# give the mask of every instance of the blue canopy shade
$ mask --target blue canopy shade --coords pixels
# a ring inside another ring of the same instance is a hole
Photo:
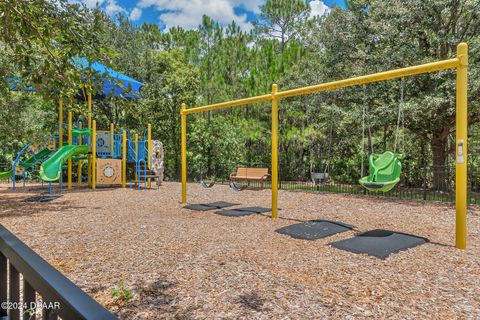
[[[35,88],[26,86],[23,80],[24,79],[22,79],[18,77],[9,77],[5,79],[9,86],[9,90],[13,91],[17,91],[21,90],[26,91],[35,91]]]
[[[119,96],[130,99],[137,99],[142,97],[140,91],[143,83],[109,68],[99,62],[91,63],[85,58],[73,58],[73,64],[78,70],[92,72],[93,74],[92,79],[97,89],[101,90],[101,92],[96,92],[95,97],[103,97],[109,95]],[[23,79],[18,77],[8,77],[6,80],[10,90],[15,91],[21,90],[28,91],[34,91],[37,90],[33,87],[26,86]]]
[[[73,63],[76,68],[83,71],[92,71],[97,75],[91,78],[95,83],[97,85],[101,88],[102,92],[95,94],[98,95],[104,96],[111,95],[120,96],[131,99],[141,98],[140,90],[143,85],[144,84],[132,78],[118,72],[98,62],[91,63],[85,58],[75,58]]]

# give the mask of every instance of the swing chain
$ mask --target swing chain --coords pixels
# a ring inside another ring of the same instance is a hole
[[[403,113],[404,95],[404,78],[401,78],[400,91],[400,101],[398,110],[397,121],[395,137],[394,148],[394,153],[396,153],[398,140],[399,140],[400,122],[402,122],[402,152],[404,152],[404,136],[403,138],[404,132],[404,117]]]

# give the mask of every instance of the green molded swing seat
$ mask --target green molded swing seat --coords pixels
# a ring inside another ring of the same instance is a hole
[[[360,179],[359,182],[362,186],[371,191],[389,192],[400,180],[401,168],[401,161],[402,155],[388,151],[382,154],[371,154],[369,158],[370,168],[369,175]]]

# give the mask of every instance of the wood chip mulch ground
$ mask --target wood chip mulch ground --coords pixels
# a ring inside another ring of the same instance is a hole
[[[46,188],[27,188],[14,192],[5,185],[0,185],[0,222],[81,288],[122,319],[406,319],[480,319],[480,208],[468,208],[468,250],[455,250],[455,209],[453,204],[413,202],[335,194],[279,191],[280,218],[272,221],[268,213],[237,217],[220,216],[211,211],[198,212],[181,208],[179,183],[164,183],[160,190],[102,189],[95,191],[75,189],[50,202],[24,202],[27,198],[46,192]],[[335,249],[327,244],[373,229],[385,229],[413,234],[430,239],[429,243],[391,255],[385,260]],[[270,190],[233,192],[226,185],[205,189],[196,184],[188,184],[188,203],[223,201],[242,203],[234,208],[251,206],[270,207]],[[312,219],[334,220],[355,226],[353,230],[315,241],[299,240],[274,232],[277,228]],[[128,302],[112,297],[112,292],[122,286],[134,295]]]

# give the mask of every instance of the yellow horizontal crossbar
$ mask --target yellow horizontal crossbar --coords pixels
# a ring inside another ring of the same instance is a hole
[[[460,64],[460,58],[452,58],[452,59],[403,68],[362,76],[316,85],[279,92],[277,97],[283,98],[309,94],[317,92],[337,89],[347,87],[371,83],[381,81],[404,77],[443,70],[457,68]]]
[[[272,100],[272,94],[268,94],[264,95],[258,96],[242,99],[226,102],[215,104],[194,108],[190,109],[186,109],[181,112],[187,114],[198,113],[208,111],[223,109],[229,108],[231,107],[247,105],[257,103],[264,102]]]
[[[451,59],[393,70],[362,76],[305,87],[278,92],[276,95],[279,99],[301,95],[311,94],[317,92],[337,89],[347,87],[370,83],[409,76],[456,68],[461,65],[461,57]],[[258,96],[236,100],[183,110],[182,113],[187,114],[199,113],[207,111],[217,110],[263,102],[271,101],[274,98],[272,94]]]

